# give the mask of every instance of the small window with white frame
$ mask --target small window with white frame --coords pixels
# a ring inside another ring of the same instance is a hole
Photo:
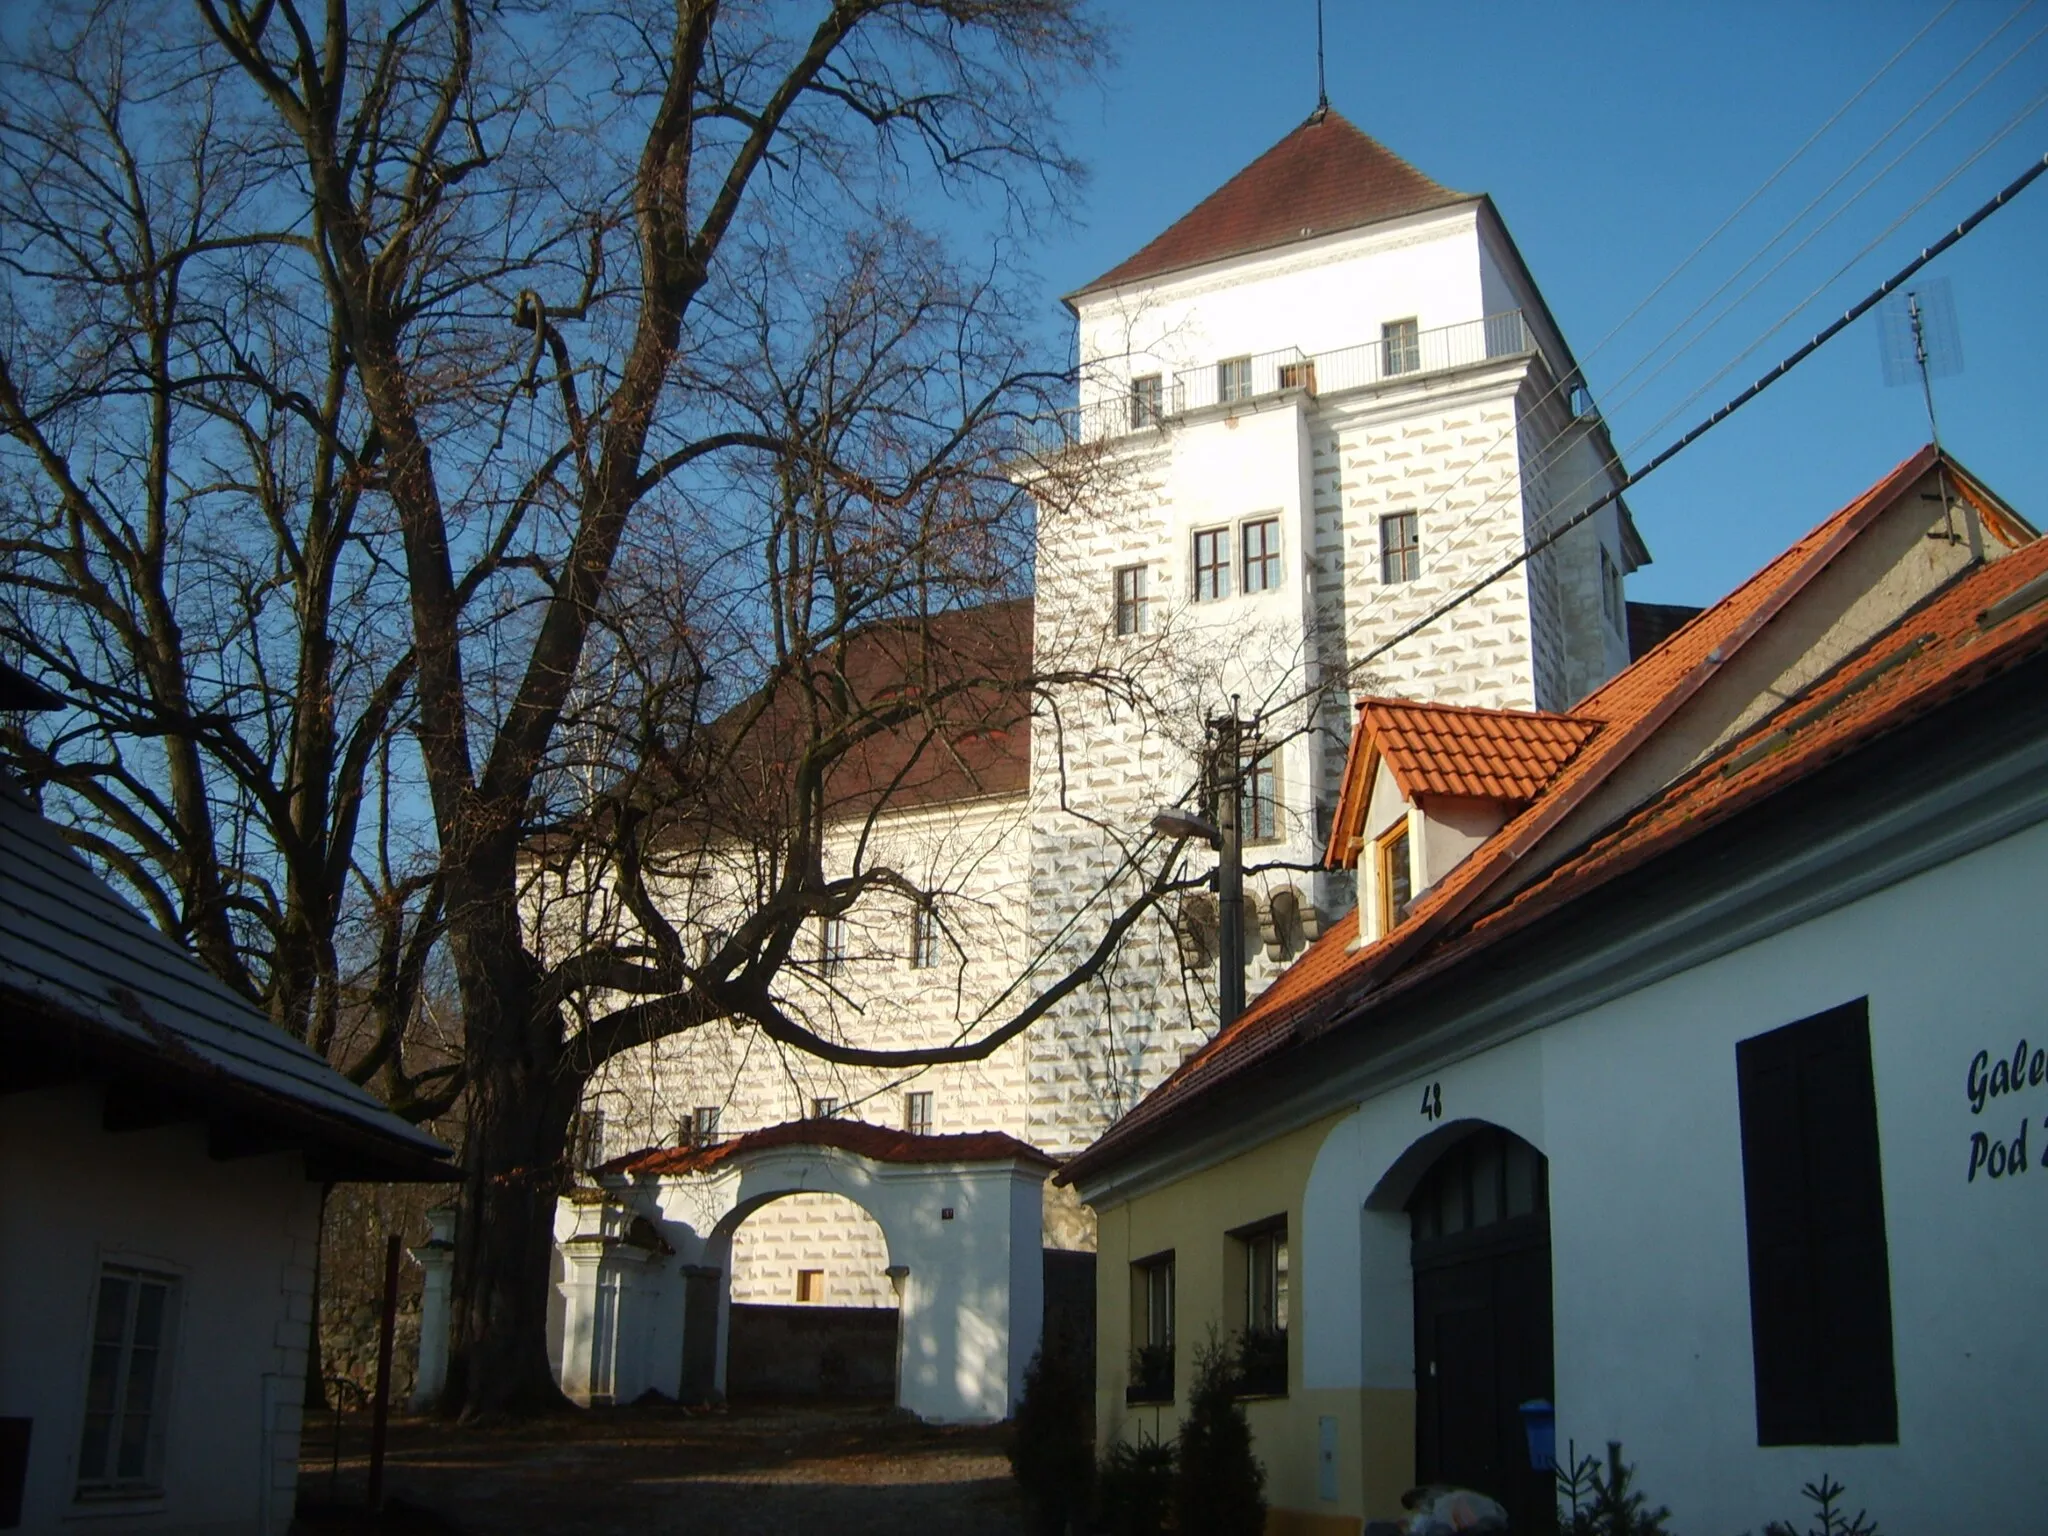
[[[819,919],[819,968],[821,973],[828,976],[840,974],[845,968],[847,947],[847,924],[844,916],[827,916]]]
[[[1391,376],[1419,371],[1421,367],[1419,322],[1414,316],[1384,323],[1382,327],[1382,352],[1383,374]]]
[[[1252,380],[1252,359],[1247,355],[1220,360],[1216,366],[1218,403],[1229,403],[1250,399],[1253,393]]]
[[[1118,567],[1114,573],[1114,633],[1119,636],[1133,636],[1143,633],[1147,627],[1147,567],[1141,564]]]
[[[1193,595],[1196,602],[1212,601],[1230,597],[1232,589],[1232,531],[1228,528],[1199,529],[1193,535]]]
[[[1263,516],[1247,520],[1239,526],[1242,566],[1241,590],[1248,595],[1277,590],[1282,582],[1280,519],[1276,516]]]
[[[1411,510],[1383,515],[1379,521],[1381,552],[1381,578],[1383,583],[1390,584],[1414,581],[1420,574],[1418,514]]]
[[[904,1094],[905,1128],[911,1135],[931,1135],[933,1126],[933,1094],[929,1091],[911,1091]]]
[[[1129,424],[1132,431],[1160,424],[1163,412],[1163,383],[1161,374],[1154,373],[1132,377],[1129,398]]]
[[[174,1339],[180,1283],[176,1276],[110,1262],[101,1267],[95,1298],[76,1489],[79,1501],[149,1498],[161,1494]]]
[[[929,900],[921,900],[913,907],[910,959],[912,969],[930,968],[938,964],[938,928],[934,906]]]

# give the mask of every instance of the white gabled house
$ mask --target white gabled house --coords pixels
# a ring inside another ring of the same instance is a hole
[[[1753,1530],[1802,1516],[1801,1485],[1832,1477],[1888,1531],[2002,1531],[2040,1527],[2038,1384],[2048,1373],[2039,1279],[2048,1263],[2048,945],[2048,543],[1944,453],[1920,451],[1622,674],[1560,715],[1362,700],[1328,858],[1359,871],[1361,903],[1207,1048],[1062,1172],[1100,1217],[1097,1424],[1106,1438],[1171,1433],[1207,1331],[1262,1336],[1247,1407],[1280,1530],[1338,1534],[1396,1514],[1411,1483],[1459,1483],[1500,1500],[1518,1531],[1553,1529],[1555,1489],[1529,1421],[1595,1455],[1613,1437],[1681,1532]]]
[[[442,1145],[394,1115],[230,991],[94,875],[17,790],[0,776],[0,1530],[276,1536],[292,1521],[323,1182],[452,1177]],[[34,684],[0,666],[0,709],[47,705]]]

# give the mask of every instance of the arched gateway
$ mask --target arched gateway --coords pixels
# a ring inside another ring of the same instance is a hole
[[[564,1200],[556,1218],[562,1304],[556,1367],[565,1392],[581,1401],[627,1401],[650,1389],[672,1397],[719,1396],[725,1387],[733,1235],[748,1215],[773,1200],[806,1191],[839,1194],[863,1208],[883,1231],[899,1312],[897,1403],[931,1422],[993,1421],[1007,1417],[1022,1387],[1023,1368],[1037,1345],[1043,1309],[1042,1186],[1056,1162],[1038,1150],[1006,1134],[916,1135],[849,1120],[825,1119],[776,1125],[709,1147],[655,1149],[619,1159],[599,1170],[597,1188]]]

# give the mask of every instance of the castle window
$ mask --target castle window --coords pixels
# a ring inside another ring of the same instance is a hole
[[[824,1271],[820,1269],[799,1269],[796,1278],[796,1301],[805,1304],[818,1304],[824,1301]]]
[[[1277,750],[1256,757],[1250,765],[1246,777],[1246,790],[1240,809],[1240,827],[1243,839],[1249,843],[1270,842],[1279,840]]]
[[[1384,323],[1382,329],[1383,374],[1390,376],[1419,371],[1421,366],[1418,319],[1411,317]]]
[[[837,1097],[814,1097],[811,1102],[811,1119],[833,1118],[837,1113],[840,1102]]]
[[[1264,517],[1245,522],[1240,529],[1243,567],[1242,590],[1247,594],[1276,590],[1281,584],[1280,527],[1278,517]]]
[[[1241,356],[1220,361],[1217,365],[1217,394],[1220,404],[1250,399],[1253,394],[1251,357]]]
[[[1619,634],[1626,635],[1626,613],[1622,573],[1603,544],[1599,551],[1602,591],[1603,609],[1609,625]]]
[[[912,969],[929,968],[937,963],[937,927],[934,909],[928,901],[920,901],[913,910],[910,961]]]
[[[847,925],[844,917],[830,916],[821,919],[819,926],[819,968],[824,975],[834,975],[843,970],[846,958]]]
[[[1400,920],[1412,898],[1412,885],[1409,832],[1405,818],[1388,834],[1382,837],[1376,847],[1378,902],[1381,937],[1391,932]]]
[[[691,1144],[696,1147],[708,1147],[716,1145],[720,1138],[719,1126],[721,1115],[720,1106],[698,1106],[693,1110],[690,1134]]]
[[[100,1272],[87,1369],[84,1422],[79,1454],[77,1492],[81,1499],[148,1497],[160,1491],[178,1279],[122,1266],[106,1265]]]
[[[1316,391],[1316,381],[1315,362],[1311,360],[1280,364],[1278,371],[1278,383],[1282,390],[1302,388],[1312,396]]]
[[[1231,530],[1225,529],[1198,530],[1194,535],[1194,597],[1196,601],[1210,601],[1228,597],[1231,593]]]
[[[1386,515],[1380,518],[1381,580],[1389,584],[1415,580],[1420,574],[1418,516],[1415,512],[1400,512]]]
[[[568,1160],[572,1169],[582,1172],[594,1168],[603,1161],[605,1140],[604,1113],[602,1109],[577,1110],[572,1116],[568,1136]]]
[[[915,1091],[904,1094],[905,1128],[909,1133],[917,1135],[928,1135],[932,1133],[933,1118],[932,1107],[932,1093],[928,1091]]]
[[[1141,564],[1117,568],[1114,574],[1114,628],[1118,637],[1141,634],[1146,626],[1146,566]]]
[[[1132,431],[1157,424],[1161,421],[1163,396],[1162,376],[1158,374],[1135,376],[1131,381],[1129,403],[1129,424]]]

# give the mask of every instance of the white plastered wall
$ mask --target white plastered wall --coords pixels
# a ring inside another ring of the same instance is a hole
[[[1670,1505],[1676,1530],[1741,1530],[1801,1513],[1800,1486],[1825,1471],[1889,1530],[2030,1529],[2040,1503],[2026,1475],[2048,1448],[2034,1403],[2048,1368],[2038,1280],[2048,1269],[2048,1083],[1972,1108],[1967,1089],[1971,1059],[2048,1043],[2039,1004],[2048,993],[2048,950],[2041,943],[2048,826],[2039,826],[1581,1015],[1427,1073],[1371,1099],[1331,1134],[1309,1180],[1300,1271],[1307,1384],[1332,1387],[1412,1387],[1413,1360],[1405,1196],[1430,1159],[1416,1144],[1475,1121],[1506,1126],[1549,1157],[1559,1441],[1594,1447],[1618,1437],[1652,1501]],[[1735,1047],[1739,1040],[1868,996],[1888,1238],[1899,1423],[1898,1445],[1758,1448],[1756,1442]],[[2030,1124],[2027,1172],[1968,1178],[1973,1133],[2012,1141]],[[1445,1120],[1434,1128],[1418,1116],[1427,1083],[1439,1084]]]
[[[22,1528],[27,1531],[260,1533],[281,1536],[292,1518],[318,1232],[319,1188],[305,1180],[298,1153],[219,1161],[209,1158],[204,1128],[188,1123],[116,1135],[102,1131],[100,1094],[83,1087],[12,1094],[0,1118],[0,1415],[33,1418]],[[160,1497],[79,1504],[75,1494],[94,1303],[104,1262],[176,1276],[177,1288]]]

